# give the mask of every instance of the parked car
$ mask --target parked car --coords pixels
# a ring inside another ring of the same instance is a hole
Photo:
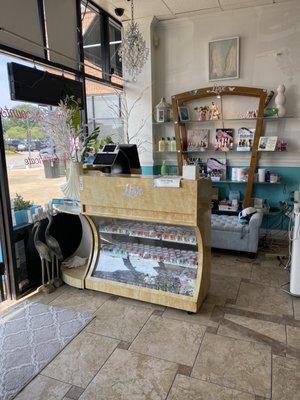
[[[32,151],[36,150],[36,146],[35,142],[31,141],[31,142],[27,143],[29,142],[20,142],[17,147],[17,150],[20,151],[26,151],[30,150]]]
[[[48,147],[42,148],[39,152],[39,154],[41,157],[44,156],[54,155],[55,153],[55,146],[50,146]]]
[[[5,143],[8,147],[12,147],[16,149],[17,150],[18,145],[22,142],[18,139],[8,139],[8,141],[7,139]]]

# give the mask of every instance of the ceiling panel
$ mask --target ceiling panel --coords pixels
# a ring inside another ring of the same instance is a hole
[[[273,4],[273,0],[220,0],[220,4],[223,10],[232,9],[234,9],[246,7],[252,7],[264,5],[269,4]]]
[[[218,0],[184,0],[186,1],[180,0],[163,0],[164,2],[168,7],[174,14],[191,12],[192,11],[196,11],[210,9],[215,9],[220,10],[218,2]]]
[[[134,0],[136,18],[138,18],[154,16],[161,20],[196,14],[205,14],[209,13],[213,14],[225,10],[230,10],[248,7],[252,7],[285,2],[294,0]],[[126,0],[94,0],[95,3],[117,18],[123,21],[130,19],[130,2]],[[116,17],[114,10],[117,6],[125,9],[124,16],[120,18]]]
[[[168,8],[162,0],[135,0],[134,3],[135,17],[138,18],[161,15],[165,15],[172,14]],[[114,9],[118,7],[125,9],[125,13],[127,17],[130,17],[130,2],[126,0],[96,0],[95,2],[102,7],[114,15]],[[124,20],[124,18],[121,19]]]

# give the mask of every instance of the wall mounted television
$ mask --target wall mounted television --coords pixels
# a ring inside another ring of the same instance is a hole
[[[55,106],[59,104],[60,101],[65,99],[67,95],[73,96],[82,109],[84,104],[83,97],[83,88],[81,82],[66,78],[52,73],[13,62],[7,64],[11,99],[14,100]]]

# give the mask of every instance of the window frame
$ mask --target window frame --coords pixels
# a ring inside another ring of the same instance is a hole
[[[110,74],[110,62],[109,39],[109,34],[108,30],[109,26],[109,19],[111,19],[122,28],[121,23],[115,18],[97,5],[91,0],[74,0],[76,3],[77,25],[77,29],[79,53],[79,60],[80,62],[78,70],[59,63],[54,62],[49,59],[49,53],[45,48],[44,53],[45,57],[41,57],[0,43],[0,50],[1,52],[15,56],[38,63],[42,65],[48,66],[74,74],[78,80],[80,80],[84,83],[85,79],[91,79],[107,85],[115,87],[119,89],[123,89],[123,85],[113,82],[112,82]],[[104,39],[103,54],[105,62],[104,63],[104,79],[90,74],[86,74],[84,70],[84,55],[82,31],[81,10],[81,4],[87,1],[101,16],[104,22],[102,28],[104,31]],[[37,0],[37,6],[39,13],[40,27],[42,34],[44,47],[47,47],[46,25],[43,0]]]
[[[111,77],[112,73],[111,66],[110,54],[109,33],[109,20],[111,20],[122,29],[122,25],[119,21],[96,4],[91,0],[79,0],[82,5],[92,8],[96,12],[100,15],[102,23],[100,27],[102,41],[101,45],[103,45],[102,51],[103,63],[102,67],[103,79],[93,75],[85,73],[85,78],[95,80],[105,84],[106,83],[117,88],[123,88],[123,85],[112,82]],[[81,24],[81,37],[83,42],[82,27]],[[82,44],[83,60],[84,58],[84,54],[83,43]],[[122,76],[119,77],[122,78]]]

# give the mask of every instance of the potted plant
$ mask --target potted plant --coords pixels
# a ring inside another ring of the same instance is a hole
[[[20,225],[28,223],[28,211],[30,211],[33,206],[33,203],[29,201],[24,200],[24,198],[20,195],[16,193],[16,197],[12,199],[12,206],[14,214],[15,224],[16,225]]]

